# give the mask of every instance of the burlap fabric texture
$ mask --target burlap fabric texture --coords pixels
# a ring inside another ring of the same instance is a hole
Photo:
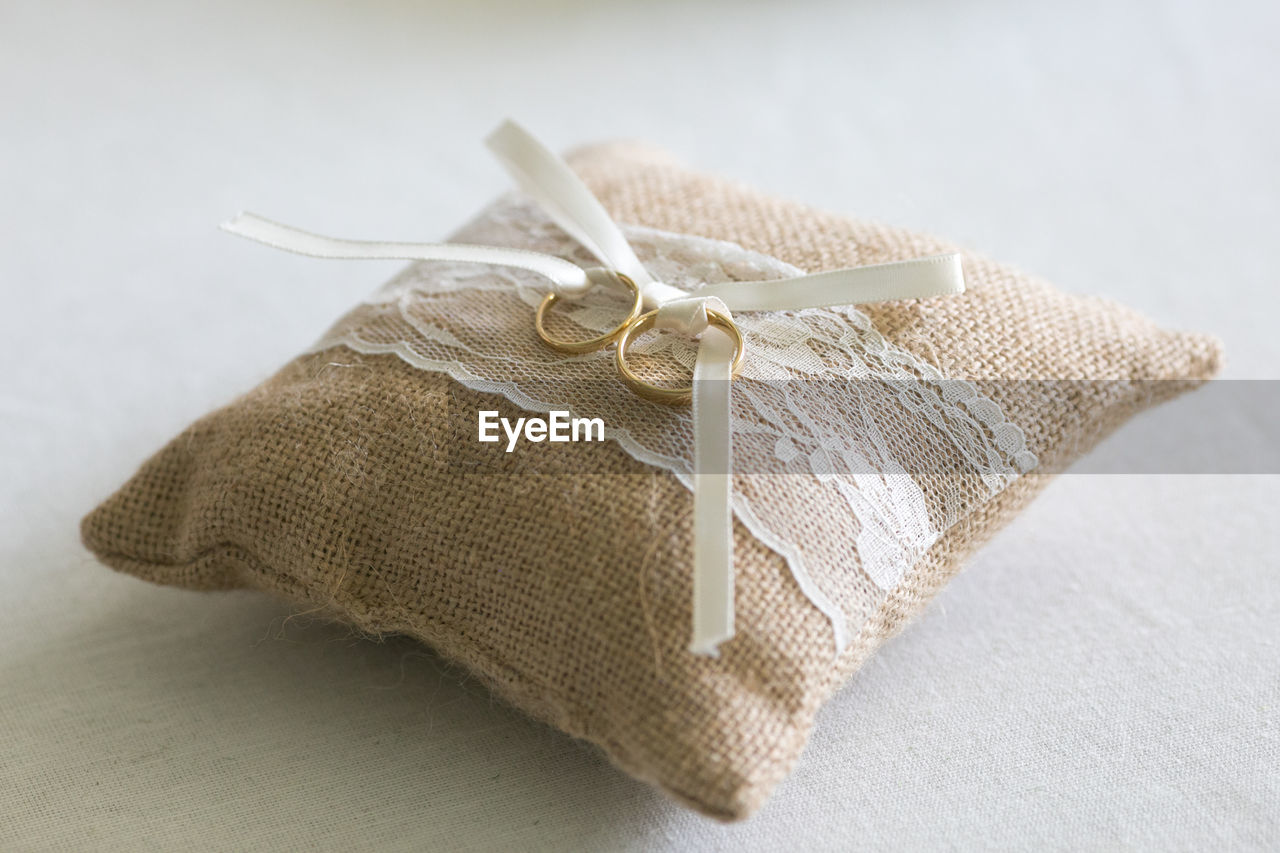
[[[340,348],[298,358],[253,391],[196,422],[83,521],[83,541],[106,564],[150,581],[204,590],[250,587],[274,592],[370,631],[410,633],[480,678],[517,707],[575,736],[597,743],[618,766],[697,810],[721,819],[741,819],[756,810],[797,761],[819,706],[993,534],[1047,483],[1046,474],[1025,475],[950,528],[865,624],[842,656],[833,662],[830,624],[802,595],[781,558],[736,524],[737,635],[715,660],[686,652],[690,616],[691,494],[670,474],[639,463],[616,445],[544,444],[489,456],[489,470],[479,476],[458,465],[448,449],[475,444],[474,411],[493,408],[509,419],[526,414],[498,395],[479,393],[388,355],[364,355]],[[956,297],[863,306],[882,335],[956,376],[971,379],[1020,426],[1045,470],[1058,470],[1139,410],[1214,374],[1221,354],[1212,338],[1162,330],[1128,309],[1101,299],[1074,297],[996,263],[965,253],[966,294]],[[899,260],[955,249],[935,238],[816,211],[693,171],[643,145],[615,144],[581,149],[570,160],[617,221],[735,242],[810,271]],[[1184,384],[1087,383],[1060,397],[1020,392],[1010,379],[1189,380]]]

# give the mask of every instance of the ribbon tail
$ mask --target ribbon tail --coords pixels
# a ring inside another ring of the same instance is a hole
[[[627,275],[643,288],[651,278],[618,228],[599,201],[567,164],[516,122],[507,120],[487,137],[486,144],[525,193],[530,195],[555,222],[607,266]]]
[[[222,230],[283,251],[324,259],[434,261],[478,263],[523,269],[549,278],[562,294],[582,293],[591,283],[587,271],[561,258],[527,250],[501,247],[448,243],[419,243],[349,240],[323,236],[284,225],[247,212],[243,212],[219,226]]]
[[[953,253],[903,261],[836,270],[774,281],[728,282],[703,286],[695,296],[720,298],[732,311],[762,311],[795,310],[846,304],[861,304],[908,299],[920,299],[957,294],[964,291],[964,278],[960,254]]]
[[[695,437],[694,486],[694,520],[693,610],[691,653],[718,658],[719,644],[734,637],[734,573],[732,515],[732,436],[730,425],[733,343],[729,336],[712,326],[701,336],[693,379],[692,411]]]

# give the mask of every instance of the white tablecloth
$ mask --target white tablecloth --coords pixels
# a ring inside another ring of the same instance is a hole
[[[611,136],[645,136],[706,167],[818,205],[942,233],[1077,290],[1119,298],[1167,323],[1219,333],[1228,346],[1228,377],[1276,378],[1280,191],[1277,6],[1263,3],[1029,4],[983,0],[965,4],[337,3],[9,2],[0,9],[0,334],[0,848],[580,849],[1139,848],[1276,848],[1280,843],[1279,481],[1274,477],[1067,475],[980,554],[917,624],[887,646],[824,711],[802,764],[757,818],[727,828],[686,812],[613,769],[598,753],[520,715],[410,641],[363,641],[255,594],[200,594],[152,587],[99,566],[77,544],[76,521],[174,432],[269,374],[396,268],[392,265],[323,263],[272,253],[218,234],[213,225],[243,207],[325,233],[393,239],[438,239],[507,184],[477,141],[503,116],[517,117],[558,147]]]

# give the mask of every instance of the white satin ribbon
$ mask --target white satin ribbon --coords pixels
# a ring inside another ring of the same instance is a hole
[[[694,438],[694,541],[692,653],[717,657],[719,644],[734,636],[731,386],[732,342],[728,335],[707,323],[708,306],[730,316],[732,311],[774,311],[947,295],[964,291],[960,256],[953,254],[827,272],[774,281],[734,282],[707,285],[692,294],[656,280],[642,264],[620,230],[588,188],[565,163],[520,126],[508,120],[485,140],[520,186],[561,227],[608,268],[628,275],[641,290],[646,309],[659,311],[655,325],[700,337],[693,377],[692,415]],[[323,258],[463,261],[523,268],[548,278],[556,292],[571,299],[609,278],[606,269],[585,270],[560,258],[524,250],[456,244],[368,242],[333,239],[294,229],[244,212],[222,226],[224,230],[287,251]],[[795,575],[804,594],[831,620],[837,654],[846,644],[843,613],[805,576]]]
[[[251,213],[243,212],[220,226],[223,230],[281,250],[316,258],[337,259],[462,261],[520,268],[539,274],[551,280],[557,293],[566,297],[584,294],[599,279],[595,270],[587,270],[555,256],[512,248],[443,243],[436,244],[346,240],[322,236],[283,225]]]
[[[645,309],[654,309],[669,301],[686,298],[688,293],[656,280],[643,266],[620,230],[594,195],[566,163],[518,124],[508,119],[488,136],[485,142],[523,191],[532,197],[556,224],[586,248],[603,264],[630,277],[642,291]]]
[[[701,336],[693,374],[692,404],[694,428],[694,520],[693,611],[690,651],[696,654],[718,657],[718,645],[734,637],[734,573],[732,515],[732,435],[730,418],[733,342],[727,333],[709,326]]]

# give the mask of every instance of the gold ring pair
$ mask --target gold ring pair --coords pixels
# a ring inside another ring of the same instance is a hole
[[[616,342],[615,363],[621,378],[635,393],[652,401],[669,404],[683,404],[691,400],[692,386],[672,388],[655,385],[644,381],[631,369],[626,360],[629,346],[638,338],[653,327],[657,314],[657,310],[642,314],[643,297],[638,287],[631,278],[619,272],[612,274],[627,287],[633,298],[631,310],[621,323],[602,335],[583,341],[571,341],[554,338],[546,331],[544,322],[547,311],[561,298],[555,293],[548,293],[539,305],[535,317],[535,327],[540,338],[549,346],[559,351],[569,353],[582,353],[600,350]],[[745,350],[744,340],[739,329],[730,317],[721,312],[707,308],[709,322],[729,334],[734,344],[734,355],[731,368],[731,378],[736,376],[741,367]]]

